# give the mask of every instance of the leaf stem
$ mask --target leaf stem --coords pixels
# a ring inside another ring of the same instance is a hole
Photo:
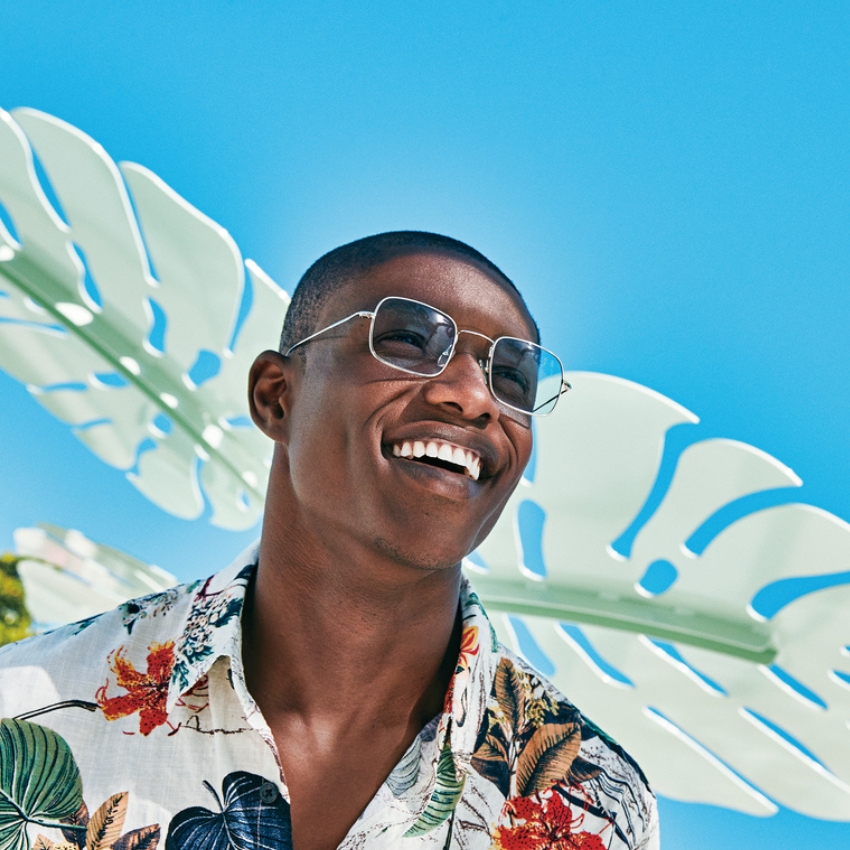
[[[22,292],[47,312],[64,330],[80,339],[141,392],[162,412],[166,414],[211,456],[216,458],[237,480],[240,486],[261,502],[265,495],[257,488],[244,481],[240,471],[226,454],[207,442],[200,430],[183,412],[165,405],[156,389],[158,379],[162,388],[171,385],[179,387],[180,383],[163,368],[157,368],[152,364],[147,364],[147,371],[156,373],[152,382],[128,370],[120,361],[118,350],[134,350],[134,346],[113,328],[109,329],[118,340],[113,339],[111,344],[89,329],[76,325],[64,316],[36,285],[31,282],[26,271],[34,271],[36,279],[45,272],[24,253],[15,266],[7,262],[2,268],[1,277],[5,277]],[[99,323],[95,322],[92,329],[99,327]],[[25,266],[21,270],[16,266]]]
[[[28,720],[34,717],[65,708],[74,707],[82,708],[91,712],[96,711],[98,707],[96,703],[80,700],[71,699],[59,702],[37,709],[17,715],[12,719],[19,720]]]
[[[220,799],[216,791],[212,785],[205,779],[203,782],[204,787],[209,791],[216,801],[220,811],[224,812],[224,808]]]

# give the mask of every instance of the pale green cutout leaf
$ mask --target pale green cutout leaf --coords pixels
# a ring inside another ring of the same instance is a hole
[[[764,586],[785,579],[847,573],[850,568],[850,525],[808,504],[787,504],[756,511],[730,524],[698,555],[683,545],[705,520],[737,498],[763,490],[799,486],[800,480],[782,463],[747,444],[718,439],[699,441],[683,451],[664,499],[639,532],[627,558],[610,548],[640,511],[654,483],[667,428],[697,419],[673,402],[641,386],[608,376],[577,372],[567,377],[574,387],[560,412],[537,423],[535,480],[520,485],[496,527],[466,568],[503,641],[519,652],[551,663],[550,678],[579,708],[634,755],[657,792],[681,800],[710,803],[760,815],[775,814],[778,805],[819,818],[850,821],[850,586],[845,584],[802,596],[765,619],[752,606]],[[649,565],[661,559],[673,564],[678,577],[667,590],[652,597],[639,584]],[[529,501],[545,514],[541,535],[522,538],[520,513]],[[545,577],[526,564],[539,551],[545,564]]]
[[[235,529],[251,527],[260,517],[272,444],[247,422],[246,378],[249,364],[260,350],[275,346],[288,298],[252,261],[245,263],[228,233],[182,199],[146,168],[126,163],[119,168],[96,142],[65,122],[32,110],[17,110],[14,117],[0,110],[0,199],[14,225],[19,240],[0,228],[0,367],[25,384],[44,407],[74,428],[75,435],[106,463],[127,471],[129,480],[152,501],[178,517],[197,518],[205,508],[201,488],[211,504],[213,524]],[[49,204],[34,171],[31,144],[37,152],[67,218],[67,226]],[[252,305],[232,351],[230,347],[246,282],[251,286]],[[218,363],[220,368],[205,371],[200,381],[199,363]],[[86,266],[97,290],[86,284]]]
[[[42,629],[92,617],[117,606],[129,599],[164,590],[177,584],[176,578],[160,568],[147,565],[118,550],[93,542],[79,532],[48,525],[17,529],[14,534],[18,570],[24,587],[26,603],[38,628]]]

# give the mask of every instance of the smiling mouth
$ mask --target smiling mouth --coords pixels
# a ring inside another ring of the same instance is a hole
[[[398,457],[444,469],[454,473],[465,475],[475,481],[479,479],[481,468],[481,458],[476,452],[441,440],[406,440],[392,445],[392,455]]]

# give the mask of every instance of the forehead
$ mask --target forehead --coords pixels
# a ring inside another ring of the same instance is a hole
[[[423,301],[451,315],[460,327],[475,330],[494,338],[500,336],[514,336],[536,340],[537,334],[533,320],[518,293],[503,279],[473,259],[445,252],[429,251],[399,255],[380,263],[359,274],[337,291],[328,301],[323,311],[322,321],[333,321],[358,310],[374,308],[381,299],[390,296],[400,296]]]

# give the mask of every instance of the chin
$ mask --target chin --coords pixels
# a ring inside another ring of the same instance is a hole
[[[390,557],[402,566],[412,569],[431,572],[451,569],[459,565],[465,555],[464,551],[454,550],[450,553],[430,550],[426,551],[421,549],[413,550],[397,547],[385,539],[379,537],[375,542],[376,548],[384,554]]]

